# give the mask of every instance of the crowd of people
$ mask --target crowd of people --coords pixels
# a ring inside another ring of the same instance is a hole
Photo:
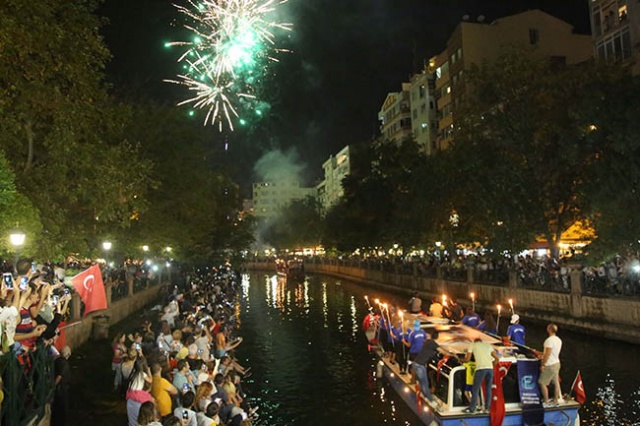
[[[168,296],[162,309],[158,309],[158,317],[144,322],[140,328],[129,333],[117,333],[113,342],[112,369],[114,373],[113,389],[121,393],[126,400],[128,426],[162,425],[167,426],[188,426],[251,425],[251,420],[257,418],[256,409],[249,406],[243,388],[243,379],[251,375],[250,371],[239,364],[233,355],[233,350],[242,340],[234,338],[236,295],[239,284],[237,274],[226,264],[218,268],[213,268],[197,278],[188,277],[185,288],[174,287]]]
[[[53,360],[53,375],[55,398],[52,408],[52,425],[65,425],[68,402],[68,366],[66,362],[71,353],[69,347],[57,345],[59,339],[61,322],[66,318],[72,291],[57,276],[56,268],[37,265],[29,259],[21,259],[9,268],[5,266],[0,291],[0,352],[4,355],[13,353],[25,370],[25,377],[29,375],[29,370],[33,366],[35,352],[46,353],[47,360]],[[42,381],[41,385],[47,385],[45,376],[35,376],[31,389],[38,384],[34,381]],[[7,271],[15,267],[15,273]]]

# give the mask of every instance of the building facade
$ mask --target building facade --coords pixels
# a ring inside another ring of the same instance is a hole
[[[410,93],[411,87],[410,83],[402,83],[402,91],[389,93],[386,97],[382,107],[378,114],[380,125],[381,136],[384,141],[391,142],[398,144],[407,139],[412,137],[411,113],[410,106]]]
[[[574,34],[572,25],[539,10],[531,10],[496,20],[490,23],[463,21],[458,25],[449,39],[445,50],[428,61],[435,71],[435,96],[437,100],[438,124],[435,149],[445,149],[453,141],[456,113],[465,102],[468,95],[468,88],[465,82],[465,72],[471,65],[494,60],[514,46],[533,46],[540,54],[560,63],[575,64],[583,62],[593,57],[592,38],[588,35]]]
[[[343,179],[350,173],[351,169],[350,147],[346,146],[336,154],[323,163],[324,179],[317,187],[318,201],[324,215],[327,211],[340,200],[344,194],[344,189],[342,183]]]
[[[411,122],[413,138],[428,156],[436,149],[437,121],[436,100],[434,96],[435,86],[435,75],[426,68],[423,71],[412,76],[410,82],[410,100]]]
[[[253,213],[255,217],[262,218],[274,218],[278,216],[284,207],[290,204],[292,201],[304,199],[310,196],[316,197],[316,187],[302,187],[299,182],[260,182],[258,183],[253,183],[252,193],[253,199]]]
[[[589,4],[594,51],[595,55],[599,59],[627,64],[632,67],[632,72],[636,75],[640,74],[640,3],[632,0],[587,0]]]

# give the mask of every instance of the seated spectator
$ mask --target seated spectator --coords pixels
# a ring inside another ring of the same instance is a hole
[[[188,354],[186,360],[188,363],[191,371],[198,372],[201,368],[204,362],[199,358],[200,353],[197,345],[195,343],[188,346]]]
[[[138,416],[137,421],[138,426],[164,426],[160,423],[156,413],[155,405],[151,402],[144,402],[140,407]]]
[[[204,382],[199,385],[195,395],[195,410],[198,412],[204,412],[209,404],[212,400],[212,396],[214,392],[214,387],[212,383],[208,382]]]
[[[197,413],[197,418],[198,422],[197,426],[216,426],[222,424],[218,414],[219,412],[219,405],[215,402],[209,402],[204,412]]]
[[[182,359],[178,361],[176,372],[174,370],[173,385],[180,391],[178,392],[184,393],[190,391],[194,392],[195,390],[194,376],[190,369],[189,364],[186,360]]]
[[[175,408],[174,415],[187,422],[183,422],[184,426],[197,426],[196,414],[193,408],[195,401],[195,395],[193,391],[189,391],[184,393],[180,396],[180,407]]]

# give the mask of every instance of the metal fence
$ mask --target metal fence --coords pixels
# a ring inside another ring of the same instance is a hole
[[[0,417],[2,426],[20,426],[28,424],[33,420],[42,418],[45,413],[45,406],[47,402],[52,400],[54,388],[54,359],[47,352],[47,348],[39,345],[37,350],[16,355],[13,351],[0,356],[0,369],[3,382],[5,399],[2,405],[2,411]]]

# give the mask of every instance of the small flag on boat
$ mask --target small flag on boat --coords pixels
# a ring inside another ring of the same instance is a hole
[[[572,386],[572,390],[575,395],[575,399],[578,403],[583,404],[586,402],[586,394],[584,389],[583,382],[581,376],[580,371],[578,371],[576,377]]]

